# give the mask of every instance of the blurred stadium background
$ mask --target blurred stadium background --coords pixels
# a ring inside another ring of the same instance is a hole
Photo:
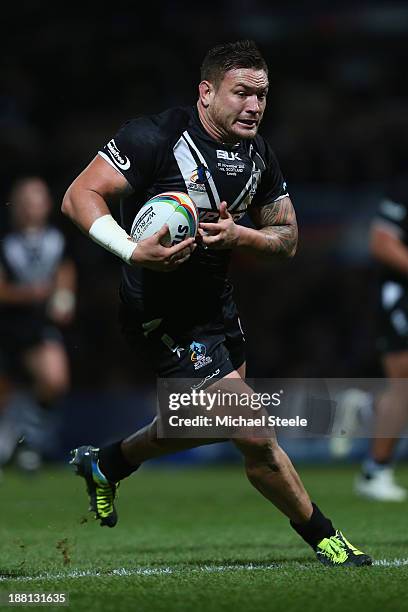
[[[0,235],[8,230],[8,191],[13,181],[20,176],[38,174],[49,182],[55,199],[54,222],[65,232],[79,271],[79,299],[76,320],[65,333],[72,369],[72,388],[61,407],[58,445],[50,450],[50,459],[64,460],[70,447],[80,442],[102,443],[123,436],[149,420],[154,409],[153,380],[144,367],[143,356],[131,353],[120,336],[116,320],[119,261],[84,237],[61,216],[58,206],[69,183],[128,117],[158,112],[169,106],[195,104],[200,62],[208,48],[221,41],[253,37],[269,62],[271,87],[262,131],[277,153],[300,220],[300,249],[294,261],[265,264],[243,255],[236,256],[232,273],[248,342],[249,375],[267,377],[374,377],[382,375],[375,344],[376,269],[368,253],[368,228],[385,185],[406,166],[408,139],[408,81],[403,77],[408,58],[408,5],[404,2],[289,2],[281,3],[258,0],[220,1],[213,5],[171,1],[140,6],[136,3],[82,4],[80,10],[72,5],[44,2],[11,4],[2,14],[0,106]],[[327,445],[309,441],[290,449],[295,459],[328,459]],[[205,448],[183,455],[182,460],[197,461],[229,456],[228,451]],[[350,457],[362,456],[363,442],[352,447]],[[192,294],[191,301],[201,298],[199,286]]]

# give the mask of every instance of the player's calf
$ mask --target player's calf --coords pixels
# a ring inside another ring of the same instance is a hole
[[[278,444],[276,438],[263,439],[259,438],[234,439],[234,443],[244,455],[247,476],[252,485],[256,488],[270,501],[291,520],[300,522],[308,520],[312,513],[312,506],[308,495],[289,458]]]

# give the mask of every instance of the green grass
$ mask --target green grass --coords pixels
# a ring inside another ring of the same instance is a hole
[[[323,567],[315,560],[311,550],[301,541],[282,516],[247,483],[240,466],[187,469],[144,468],[121,486],[118,503],[120,521],[115,529],[101,529],[86,511],[87,504],[82,481],[64,469],[45,472],[31,480],[8,470],[0,487],[0,592],[47,591],[68,593],[72,610],[157,612],[254,611],[335,610],[407,610],[408,565],[352,569]],[[408,520],[406,504],[369,503],[355,498],[351,490],[354,468],[306,468],[300,472],[313,498],[352,542],[378,559],[408,559]],[[100,576],[68,577],[79,570],[100,571]],[[400,468],[399,481],[408,487],[408,469]],[[108,573],[123,567],[132,575],[115,576]],[[136,575],[136,568],[153,569],[152,575]],[[164,568],[171,568],[171,573],[159,573]],[[27,580],[36,575],[44,578]]]

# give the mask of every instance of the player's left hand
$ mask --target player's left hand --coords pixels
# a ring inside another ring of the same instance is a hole
[[[233,249],[237,244],[239,239],[240,231],[239,226],[236,225],[231,215],[228,211],[226,202],[221,202],[219,210],[220,214],[219,219],[217,223],[200,223],[198,231],[201,241],[206,247],[216,249]]]

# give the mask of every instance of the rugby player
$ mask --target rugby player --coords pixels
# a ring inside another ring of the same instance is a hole
[[[16,457],[19,466],[28,471],[34,471],[40,467],[42,450],[44,446],[45,426],[50,410],[69,386],[69,365],[59,326],[70,322],[74,313],[76,276],[73,261],[67,256],[65,240],[61,232],[48,222],[52,206],[52,200],[47,184],[39,176],[21,178],[13,185],[10,197],[10,206],[12,230],[0,240],[0,356],[2,360],[3,375],[9,379],[11,386],[3,400],[4,408],[0,428],[0,464],[8,461],[19,439],[24,437],[24,443],[20,446]]]
[[[264,113],[269,84],[267,64],[252,41],[239,41],[218,46],[208,51],[202,66],[197,107],[174,108],[157,115],[139,118],[127,122],[69,187],[61,209],[92,239],[124,260],[120,292],[122,328],[129,341],[148,358],[159,377],[211,379],[215,372],[221,378],[234,380],[238,392],[250,394],[252,390],[245,384],[245,362],[244,339],[226,270],[233,249],[247,249],[265,256],[293,257],[296,249],[297,228],[294,210],[276,158],[269,145],[257,132]],[[275,439],[247,438],[232,440],[243,455],[247,475],[251,483],[290,520],[292,526],[314,550],[322,564],[355,566],[372,564],[370,557],[352,546],[311,501],[290,460]],[[113,527],[117,521],[114,500],[117,482],[130,475],[147,459],[214,441],[210,440],[159,438],[155,419],[150,425],[125,439],[100,449],[84,445],[73,451],[73,462],[79,475],[85,479],[92,508],[101,524]],[[198,245],[190,238],[171,248],[161,246],[160,241],[167,231],[166,227],[136,245],[128,238],[132,222],[141,205],[154,195],[170,190],[187,192],[197,205],[201,221]],[[209,358],[197,372],[188,350],[174,351],[174,347],[190,346],[194,343],[204,345]],[[117,225],[109,211],[110,202],[121,199],[122,226]],[[247,210],[257,229],[239,226],[235,223]],[[192,284],[199,289],[199,297],[191,306]]]
[[[381,355],[384,373],[389,380],[389,387],[376,404],[373,438],[369,454],[362,466],[362,472],[355,480],[355,492],[365,497],[382,501],[405,501],[408,492],[395,481],[393,462],[396,447],[400,437],[408,422],[408,397],[406,380],[408,376],[408,177],[401,177],[394,180],[387,194],[380,203],[378,213],[372,224],[371,241],[371,251],[376,260],[381,263],[379,306],[380,311],[378,348]]]

